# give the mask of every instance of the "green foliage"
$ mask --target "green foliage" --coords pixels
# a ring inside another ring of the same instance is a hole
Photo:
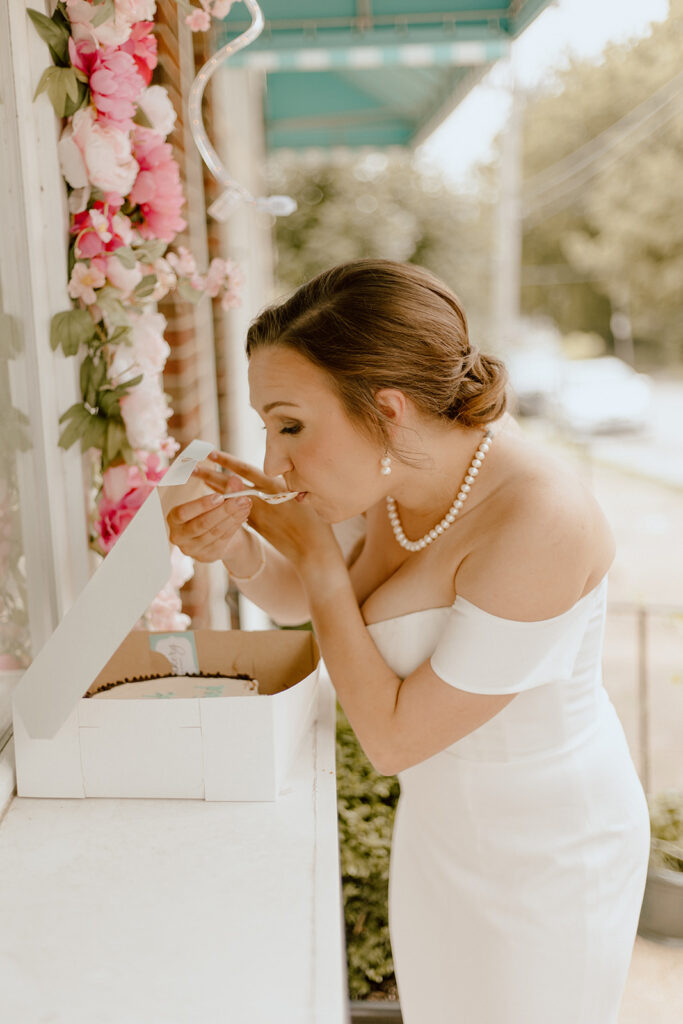
[[[85,309],[73,309],[55,314],[51,320],[50,343],[53,351],[60,347],[66,356],[76,355],[82,345],[86,345],[93,339],[97,332],[97,328],[90,313]]]
[[[447,187],[441,175],[423,166],[410,153],[392,152],[388,154],[374,153],[366,156],[329,154],[314,157],[280,153],[271,158],[269,169],[269,191],[291,195],[299,205],[292,215],[276,220],[277,278],[283,291],[292,289],[334,264],[361,257],[378,257],[417,263],[433,271],[454,289],[462,300],[477,334],[487,317],[489,274],[487,225],[481,222],[481,208],[474,198],[456,194]]]
[[[51,17],[33,9],[27,9],[27,13],[40,37],[46,42],[55,63],[61,67],[69,66],[68,42],[70,35],[68,23],[59,7]]]
[[[608,338],[611,308],[629,309],[636,345],[648,361],[675,362],[683,356],[683,294],[679,285],[683,274],[683,196],[679,184],[683,162],[683,109],[680,102],[680,82],[658,113],[649,100],[659,92],[664,103],[669,85],[680,73],[683,42],[683,0],[672,0],[668,20],[653,25],[651,34],[633,43],[608,46],[600,62],[576,61],[558,75],[553,87],[526,102],[524,134],[524,162],[527,198],[537,213],[525,224],[524,265],[557,268],[557,279],[523,288],[523,308],[551,315],[563,329],[597,331]],[[632,120],[616,123],[633,112]],[[542,196],[546,205],[537,208]]]
[[[650,799],[649,804],[652,842],[651,863],[655,866],[683,872],[683,794],[674,791],[664,793]]]
[[[393,966],[388,925],[388,893],[389,859],[394,815],[399,793],[397,778],[382,776],[375,772],[362,750],[343,712],[338,707],[337,724],[337,788],[342,880],[350,998],[365,998],[371,991],[385,990],[393,981]]]

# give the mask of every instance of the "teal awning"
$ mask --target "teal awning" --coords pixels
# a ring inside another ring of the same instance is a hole
[[[496,61],[507,54],[510,43],[551,0],[327,0],[261,0],[266,26],[258,40],[229,60],[230,67],[252,68],[267,73],[267,87],[264,113],[268,148],[415,145],[442,120]],[[220,30],[219,46],[246,26],[243,5],[235,4]]]

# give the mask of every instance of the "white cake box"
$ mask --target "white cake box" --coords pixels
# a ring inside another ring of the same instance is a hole
[[[214,446],[194,440],[168,469],[159,488],[153,490],[15,688],[13,696],[14,741],[18,796],[66,798],[103,797],[173,798],[219,800],[276,800],[303,734],[310,728],[315,714],[320,655],[310,631],[275,630],[256,632],[203,630],[179,633],[154,633],[132,628],[171,575],[170,550],[160,491],[187,482],[194,467]],[[83,696],[106,683],[150,675],[182,675],[196,673],[245,674],[259,681],[259,693],[245,696],[150,699],[103,699]]]

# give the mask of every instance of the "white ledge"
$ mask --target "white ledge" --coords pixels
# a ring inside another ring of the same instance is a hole
[[[0,826],[0,917],[3,923],[0,951],[0,998],[4,1019],[19,1024],[48,1020],[53,1024],[305,1024],[344,1024],[348,1019],[337,834],[334,747],[335,698],[329,683],[321,686],[319,720],[302,745],[284,792],[275,803],[215,803],[189,800],[97,799],[73,800],[14,798]]]

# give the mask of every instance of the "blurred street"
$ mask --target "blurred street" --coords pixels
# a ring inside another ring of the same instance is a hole
[[[653,794],[671,788],[683,789],[683,745],[680,738],[683,721],[683,545],[680,540],[683,523],[683,440],[681,428],[683,384],[658,383],[653,429],[648,437],[612,437],[572,444],[540,421],[522,421],[525,429],[580,467],[610,521],[617,540],[617,554],[609,575],[608,617],[605,637],[604,666],[605,686],[617,710],[644,787]],[[637,936],[618,1024],[679,1024],[683,1018],[683,946],[662,944]],[[640,651],[638,607],[650,609],[644,623],[646,650]],[[648,696],[644,718],[638,696],[645,671]],[[662,480],[678,480],[680,488],[654,480],[657,475]]]

